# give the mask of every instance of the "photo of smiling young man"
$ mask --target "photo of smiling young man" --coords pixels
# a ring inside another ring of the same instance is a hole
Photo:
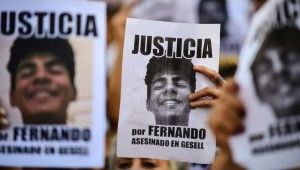
[[[27,39],[17,38],[14,42],[11,48],[11,53],[9,62],[7,68],[11,76],[10,100],[11,106],[19,108],[23,119],[23,124],[66,124],[67,116],[67,109],[70,102],[76,99],[76,88],[74,83],[75,69],[73,49],[67,40],[58,38],[52,39],[42,38],[44,39],[39,39],[32,37]]]
[[[300,72],[300,52],[299,48],[300,38],[300,32],[298,27],[283,27],[274,29],[268,34],[259,51],[251,67],[256,92],[258,97],[261,102],[269,104],[273,110],[277,118],[283,118],[293,116],[300,115],[300,82],[299,78]]]
[[[86,39],[74,38],[64,39],[66,38],[39,38],[32,36],[26,38],[18,37],[7,39],[7,43],[3,44],[2,48],[7,50],[3,53],[6,57],[1,58],[3,62],[1,67],[4,72],[1,73],[1,79],[8,83],[1,86],[1,96],[2,106],[8,114],[9,124],[13,125],[18,124],[34,125],[47,124],[90,126],[92,122],[91,116],[92,108],[92,92],[90,87],[92,82],[92,69],[84,66],[92,64],[92,58],[85,56],[93,56],[92,51],[92,41]],[[78,48],[84,46],[86,48]]]
[[[153,113],[155,117],[155,121],[157,125],[167,125],[188,126],[189,119],[189,115],[191,110],[188,97],[189,94],[195,92],[195,83],[196,85],[195,73],[193,69],[193,65],[190,60],[186,59],[171,58],[161,57],[152,57],[149,61],[145,78],[145,83],[147,86],[147,99],[146,104],[147,110]]]

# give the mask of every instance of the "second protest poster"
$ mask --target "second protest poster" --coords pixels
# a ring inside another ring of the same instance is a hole
[[[131,19],[127,19],[123,56],[122,79],[122,86],[119,123],[118,130],[117,155],[120,157],[135,157],[165,159],[206,164],[212,163],[214,159],[216,148],[216,144],[215,139],[207,124],[208,109],[201,108],[191,109],[188,97],[189,94],[202,89],[208,86],[214,86],[212,82],[202,74],[194,72],[193,67],[199,65],[218,71],[219,61],[220,39],[220,24],[190,24]]]

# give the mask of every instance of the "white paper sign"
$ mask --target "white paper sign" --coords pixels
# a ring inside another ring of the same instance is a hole
[[[234,157],[237,162],[249,169],[285,169],[300,166],[299,158],[300,154],[300,80],[300,14],[300,0],[292,1],[275,0],[269,2],[259,11],[255,15],[247,38],[242,51],[240,63],[236,77],[236,79],[240,86],[240,95],[246,109],[246,117],[244,121],[246,132],[231,139],[231,145]]]
[[[203,25],[197,24],[188,24],[132,19],[128,19],[126,25],[126,30],[123,57],[122,80],[122,88],[119,123],[118,130],[117,155],[120,157],[134,157],[153,158],[174,160],[207,164],[213,162],[216,149],[215,139],[207,125],[207,109],[191,109],[189,105],[189,101],[187,97],[194,89],[197,91],[208,86],[214,86],[210,80],[199,73],[196,73],[196,80],[192,65],[198,65],[205,66],[218,71],[220,40],[220,26],[212,24]]]
[[[10,124],[9,128],[0,130],[0,166],[41,167],[102,167],[104,163],[105,111],[106,82],[105,65],[106,21],[106,4],[101,2],[54,0],[50,1],[30,0],[0,0],[0,77],[1,81],[0,88],[0,107],[6,110]]]

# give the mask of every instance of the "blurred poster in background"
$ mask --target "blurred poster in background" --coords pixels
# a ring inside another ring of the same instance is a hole
[[[246,112],[246,116],[244,121],[245,129],[245,133],[232,137],[231,142],[232,153],[236,161],[248,169],[281,169],[286,169],[295,168],[300,166],[299,158],[300,154],[300,68],[300,50],[299,46],[300,42],[300,0],[275,0],[273,1],[268,1],[259,11],[254,14],[250,29],[241,53],[241,58],[236,76],[240,89],[240,96],[245,106]]]
[[[9,127],[0,131],[0,166],[38,167],[100,167],[104,165],[104,142],[106,121],[105,116],[105,93],[105,53],[106,31],[106,3],[98,2],[76,1],[47,1],[29,0],[25,1],[13,0],[0,0],[0,71],[0,107],[8,113]]]

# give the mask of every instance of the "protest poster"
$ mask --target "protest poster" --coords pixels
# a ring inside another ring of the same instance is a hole
[[[230,141],[234,158],[238,163],[249,169],[288,169],[300,166],[299,158],[300,154],[300,116],[300,83],[299,79],[300,73],[300,52],[299,48],[300,40],[300,0],[275,0],[273,1],[268,1],[253,17],[249,33],[242,50],[241,58],[236,76],[236,80],[240,88],[240,96],[245,106],[246,117],[244,121],[245,128],[245,132],[237,136],[233,136]]]
[[[190,102],[187,97],[191,92],[196,91],[208,86],[214,86],[210,80],[200,73],[196,73],[192,70],[193,65],[198,65],[205,66],[218,72],[220,40],[219,36],[220,24],[190,24],[156,21],[133,19],[127,19],[126,26],[122,68],[122,79],[120,112],[118,128],[117,152],[117,156],[122,157],[131,157],[150,158],[174,160],[207,164],[214,160],[216,145],[215,139],[207,124],[208,109],[191,109],[189,105]]]
[[[8,115],[9,127],[0,130],[0,166],[29,167],[74,167],[78,168],[99,167],[104,166],[104,142],[106,121],[105,116],[106,97],[105,82],[106,78],[105,69],[106,13],[106,6],[103,2],[55,0],[51,1],[29,0],[24,1],[16,0],[0,0],[0,77],[1,81],[0,88],[0,106]]]

